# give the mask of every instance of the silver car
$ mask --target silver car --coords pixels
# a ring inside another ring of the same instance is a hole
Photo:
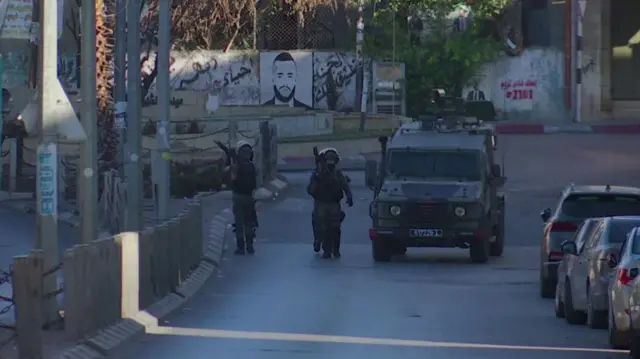
[[[608,326],[609,284],[610,276],[613,270],[609,264],[619,253],[622,245],[626,239],[628,232],[640,224],[640,216],[620,216],[595,219],[596,223],[592,234],[586,240],[580,254],[575,242],[571,240],[566,241],[560,246],[565,254],[573,256],[572,263],[566,267],[564,286],[561,300],[563,304],[566,321],[570,324],[583,324],[587,322],[590,327],[604,329]]]
[[[611,256],[609,266],[616,269],[610,281],[609,296],[609,309],[608,322],[609,342],[611,346],[616,349],[628,349],[630,341],[630,332],[631,324],[630,309],[634,279],[638,276],[640,265],[640,228],[635,227],[629,232],[618,256]]]
[[[571,184],[564,189],[555,209],[548,208],[542,211],[540,215],[544,223],[541,247],[540,286],[540,295],[544,298],[554,298],[557,281],[557,268],[563,258],[564,254],[560,247],[562,242],[573,239],[578,227],[586,218],[632,215],[640,215],[640,188],[604,185],[577,185]]]
[[[583,251],[585,242],[592,235],[594,230],[599,222],[597,219],[591,218],[582,222],[574,236],[573,240],[576,245],[576,255],[571,254],[565,255],[563,259],[559,264],[557,270],[558,279],[556,287],[554,309],[556,317],[561,318],[565,318],[564,305],[564,300],[563,296],[564,292],[565,280],[567,272],[567,268],[571,268],[576,264],[578,257]]]

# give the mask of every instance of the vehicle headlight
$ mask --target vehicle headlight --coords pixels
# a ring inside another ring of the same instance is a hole
[[[392,205],[389,210],[392,216],[397,216],[401,214],[401,210],[400,206],[396,205]]]
[[[454,209],[455,216],[461,217],[465,216],[466,212],[466,209],[463,207],[459,206]]]

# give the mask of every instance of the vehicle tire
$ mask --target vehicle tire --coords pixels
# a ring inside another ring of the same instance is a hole
[[[555,283],[549,279],[544,277],[542,270],[540,272],[539,286],[540,296],[543,298],[553,298],[554,296],[556,283]]]
[[[473,242],[470,247],[470,258],[472,262],[477,263],[485,263],[489,260],[490,244],[488,237],[478,241]]]
[[[630,358],[635,359],[640,359],[640,337],[638,333],[634,330],[632,328],[632,333],[630,345],[629,344],[630,350]]]
[[[608,311],[598,311],[593,308],[593,302],[590,294],[588,292],[588,299],[587,320],[587,324],[589,328],[596,329],[606,329],[608,324]]]
[[[564,304],[561,297],[561,289],[559,284],[560,283],[556,284],[556,290],[554,302],[554,308],[555,316],[558,318],[564,318],[565,316],[565,311]]]
[[[608,339],[610,347],[614,349],[620,349],[622,350],[629,349],[630,343],[625,338],[624,334],[618,331],[615,322],[613,318],[613,313],[611,309],[609,309],[608,314]]]
[[[374,261],[379,262],[389,262],[391,259],[391,249],[387,243],[383,241],[378,239],[372,241],[372,253]]]
[[[490,256],[498,257],[502,256],[504,249],[504,227],[499,225],[500,226],[496,226],[496,228],[494,231],[495,241],[490,243]]]
[[[565,281],[564,304],[565,314],[565,318],[567,323],[573,325],[581,325],[586,323],[587,317],[586,312],[576,311],[573,306],[571,289],[568,277]]]

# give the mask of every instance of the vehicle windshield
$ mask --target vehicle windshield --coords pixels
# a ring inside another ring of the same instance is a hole
[[[640,196],[635,195],[605,194],[574,194],[566,198],[562,205],[562,213],[568,216],[578,218],[607,217],[613,216],[640,215]]]
[[[481,176],[479,152],[475,151],[430,151],[408,150],[391,150],[389,154],[389,162],[388,166],[389,174],[398,177],[442,178],[460,180],[479,181]]]

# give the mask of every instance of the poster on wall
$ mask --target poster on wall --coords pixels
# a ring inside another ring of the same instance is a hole
[[[39,37],[39,27],[33,26],[38,24],[32,21],[33,2],[30,0],[5,0],[0,7],[0,15],[4,15],[4,22],[0,34],[0,39],[14,39],[27,40],[32,39],[32,36]],[[57,22],[58,38],[61,38],[63,30],[64,0],[57,0],[57,11],[58,15]]]
[[[354,53],[332,52],[313,52],[313,59],[314,63],[313,70],[313,82],[314,92],[313,107],[317,109],[326,109],[336,111],[350,112],[356,108],[355,104],[356,98],[356,82],[357,62]]]
[[[313,56],[311,52],[294,51],[290,52],[285,51],[281,52],[273,51],[275,52],[260,52],[260,89],[261,101],[263,105],[278,105],[294,107],[300,107],[310,109],[313,104]]]

